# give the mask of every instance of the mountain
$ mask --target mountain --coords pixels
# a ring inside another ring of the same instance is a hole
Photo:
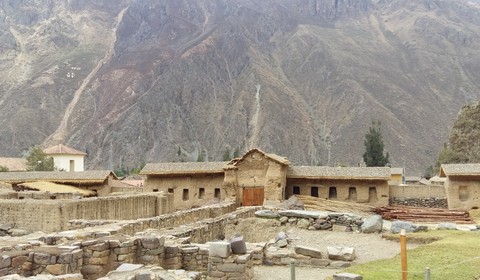
[[[441,163],[480,163],[480,147],[478,144],[480,137],[480,101],[477,101],[470,104],[463,106],[458,115],[455,121],[447,142],[441,150],[437,164],[437,169]]]
[[[363,140],[372,120],[380,120],[386,148],[394,166],[406,166],[409,172],[420,172],[435,160],[459,109],[464,105],[480,98],[480,5],[478,1],[450,0],[200,0],[45,0],[0,0],[0,143],[0,156],[17,156],[36,144],[51,145],[61,143],[86,151],[88,168],[136,167],[144,162],[195,160],[201,158],[210,161],[221,160],[225,151],[244,150],[255,147],[287,157],[296,165],[329,164],[359,165],[364,149]]]

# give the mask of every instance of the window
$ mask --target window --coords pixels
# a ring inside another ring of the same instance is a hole
[[[199,191],[199,199],[203,199],[205,196],[205,188],[200,188]]]
[[[311,196],[314,197],[319,197],[318,188],[319,187],[313,186],[311,188]]]
[[[173,194],[174,192],[174,188],[168,188],[168,193],[169,193]]]
[[[357,195],[356,188],[354,187],[350,187],[349,189],[348,200],[355,201],[357,201]]]
[[[184,201],[190,200],[189,199],[189,190],[187,189],[183,189],[183,195],[182,197]]]
[[[220,188],[215,188],[214,193],[214,198],[220,199],[221,197]]]
[[[300,195],[300,187],[298,186],[294,186],[293,189],[293,194],[296,195]]]
[[[336,187],[333,186],[329,188],[329,199],[336,199],[337,197],[337,191]]]
[[[160,190],[156,189],[153,189],[153,192],[158,192]]]

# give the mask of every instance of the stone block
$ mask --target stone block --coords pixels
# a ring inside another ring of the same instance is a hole
[[[187,246],[185,247],[180,247],[180,251],[185,254],[191,254],[195,253],[199,251],[199,248],[196,246]]]
[[[332,231],[339,232],[347,232],[351,230],[346,226],[340,225],[332,225]]]
[[[79,274],[65,274],[63,275],[56,276],[52,279],[57,280],[83,280],[83,275]]]
[[[299,228],[308,229],[310,225],[310,221],[309,220],[304,218],[305,219],[300,219],[297,223],[297,227]]]
[[[231,250],[230,243],[226,242],[213,242],[209,243],[209,256],[211,257],[215,257],[226,258],[230,256]]]
[[[363,280],[363,277],[360,275],[358,275],[350,273],[341,273],[333,275],[333,279],[336,280]]]
[[[125,263],[121,265],[114,271],[121,272],[133,271],[142,267],[143,267],[143,264],[135,264]]]
[[[111,248],[115,248],[120,247],[121,243],[119,240],[111,240],[107,241],[109,242],[109,247]]]
[[[67,253],[61,253],[58,258],[58,263],[63,263],[63,264],[72,262],[73,258],[73,254],[69,252],[65,252]]]
[[[107,242],[103,242],[101,243],[96,244],[86,247],[89,249],[93,251],[103,251],[109,249],[108,244]]]
[[[274,219],[280,217],[280,215],[278,213],[274,212],[271,210],[259,210],[255,212],[255,216],[257,217],[264,218]]]
[[[248,262],[252,257],[253,256],[249,254],[246,254],[238,256],[236,262],[237,260],[237,263],[243,264]]]
[[[46,267],[46,271],[51,274],[56,275],[61,275],[66,273],[66,266],[62,264],[54,264],[50,265],[47,265]]]
[[[111,255],[110,254],[110,250],[106,250],[102,251],[93,251],[92,257],[95,258],[103,257]]]
[[[322,259],[322,253],[320,250],[309,247],[296,245],[294,248],[295,253],[314,258]]]
[[[141,239],[141,243],[143,248],[150,249],[155,249],[159,247],[164,245],[165,239],[163,236],[159,238],[155,237],[145,237]]]
[[[334,260],[347,261],[351,261],[355,259],[355,253],[354,248],[350,247],[334,247],[329,246],[328,248],[327,246],[328,257],[329,259]]]
[[[11,266],[12,262],[12,258],[10,256],[6,255],[2,255],[0,258],[0,269],[6,268],[10,266]]]
[[[119,247],[121,248],[116,248],[112,251],[116,254],[126,254],[131,252],[132,251],[132,247]]]
[[[401,229],[405,229],[407,233],[408,232],[415,232],[417,228],[417,226],[411,222],[403,221],[393,221],[391,225],[391,229],[390,229],[392,233],[400,233]]]
[[[220,264],[217,266],[218,270],[222,271],[223,272],[229,272],[227,273],[233,272],[244,273],[245,271],[245,267],[247,267],[243,264],[228,263],[224,264]]]
[[[88,259],[88,264],[93,265],[104,265],[108,264],[109,258],[110,257],[106,256],[104,257],[96,258],[92,258]]]
[[[351,262],[345,261],[332,261],[330,264],[331,267],[334,268],[344,268],[349,267],[351,266]]]
[[[40,253],[34,253],[33,258],[33,263],[38,264],[42,264],[46,265],[51,263],[50,262],[51,255]]]
[[[330,265],[331,261],[327,259],[309,259],[310,265],[317,267],[326,267]]]
[[[166,254],[171,254],[173,255],[178,254],[179,250],[180,249],[176,246],[165,246],[165,250]]]
[[[22,265],[28,260],[28,257],[26,256],[20,256],[12,258],[11,262],[11,266],[14,268],[18,267]],[[0,266],[1,268],[1,264]]]
[[[135,280],[149,280],[156,279],[154,274],[150,272],[143,272],[135,274]]]
[[[133,254],[121,254],[117,256],[117,260],[120,262],[122,262],[133,258]]]
[[[231,239],[230,242],[231,249],[233,254],[245,254],[247,251],[247,249],[245,241],[243,236],[239,236]]]
[[[103,266],[99,265],[84,265],[81,269],[81,273],[85,275],[86,274],[98,274],[103,272]]]

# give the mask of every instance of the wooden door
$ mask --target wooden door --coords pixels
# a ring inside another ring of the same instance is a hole
[[[264,199],[264,189],[262,188],[245,188],[244,187],[243,192],[242,206],[259,206],[263,205]]]

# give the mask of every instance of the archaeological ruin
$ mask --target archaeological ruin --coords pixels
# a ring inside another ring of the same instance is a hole
[[[377,224],[372,228],[366,229],[366,216],[354,212],[356,208],[395,205],[409,205],[468,210],[479,206],[480,165],[443,165],[437,183],[410,185],[401,184],[402,180],[387,167],[350,167],[292,166],[288,159],[253,148],[239,158],[226,162],[162,163],[148,163],[141,172],[146,181],[137,187],[121,184],[113,171],[48,172],[0,172],[0,236],[0,277],[11,279],[42,275],[57,279],[153,279],[160,276],[169,279],[255,279],[254,267],[265,264],[284,266],[293,261],[300,266],[337,268],[348,267],[355,262],[355,247],[322,244],[323,248],[314,248],[293,244],[285,233],[280,232],[272,239],[252,242],[240,235],[227,235],[227,230],[244,221],[255,223],[256,219],[267,219],[279,225],[313,231],[364,232],[379,232],[383,228]],[[319,201],[344,203],[349,211],[339,212],[296,210],[298,197],[308,197]]]

